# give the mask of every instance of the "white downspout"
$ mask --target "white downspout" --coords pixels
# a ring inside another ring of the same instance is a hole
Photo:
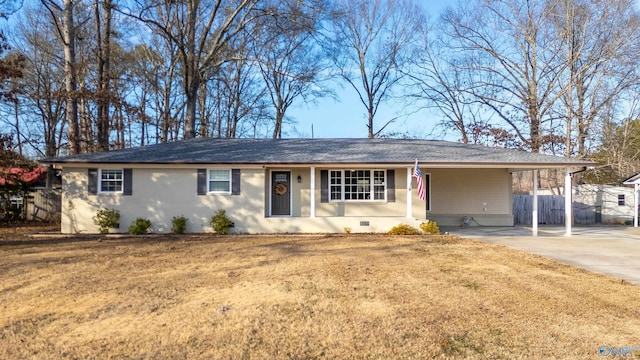
[[[406,217],[408,218],[412,218],[412,190],[411,186],[412,180],[412,168],[408,166],[407,171],[407,202]]]
[[[564,188],[565,190],[565,236],[572,236],[572,174],[569,168],[566,169],[565,182]]]
[[[538,236],[538,180],[538,170],[533,170],[533,189],[532,212],[532,234],[534,237]]]

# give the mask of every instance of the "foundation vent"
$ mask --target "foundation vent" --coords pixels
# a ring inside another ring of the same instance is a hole
[[[360,226],[370,226],[370,222],[368,221],[360,221]]]

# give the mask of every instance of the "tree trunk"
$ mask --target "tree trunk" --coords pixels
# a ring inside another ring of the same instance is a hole
[[[192,1],[187,1],[187,19],[186,50],[184,86],[186,101],[186,114],[184,128],[184,139],[195,138],[195,132],[196,112],[198,91],[200,86],[199,65],[200,67],[199,56],[196,52],[196,23],[199,1]]]
[[[101,26],[100,1],[96,1],[95,8],[96,28],[96,32],[99,50],[97,58],[98,68],[97,114],[97,151],[109,151],[109,145],[110,126],[109,119],[110,97],[110,42],[112,11],[112,5],[111,0],[104,0],[102,6],[104,10],[103,14],[104,18],[104,27]]]
[[[15,126],[16,130],[17,142],[18,147],[20,156],[23,156],[23,147],[21,137],[20,127],[19,116],[19,103],[17,99],[16,98],[14,102],[15,118]]]
[[[64,46],[65,68],[66,106],[66,116],[68,127],[69,153],[73,155],[81,152],[79,135],[78,106],[76,93],[77,91],[75,46],[74,14],[73,9],[74,5],[73,0],[64,0],[64,15],[63,38]]]

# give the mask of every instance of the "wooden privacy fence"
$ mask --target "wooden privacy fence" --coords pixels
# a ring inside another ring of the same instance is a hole
[[[538,195],[538,220],[539,224],[551,224],[560,225],[565,223],[565,209],[564,196],[560,195]],[[514,223],[517,225],[532,225],[533,195],[513,195],[513,207]],[[573,202],[573,219],[575,224],[595,224],[601,222],[600,206],[596,206],[577,202]]]
[[[55,221],[60,218],[61,208],[61,195],[59,190],[53,189],[38,189],[29,194],[29,198],[25,199],[26,207],[25,215],[27,220],[48,221]]]

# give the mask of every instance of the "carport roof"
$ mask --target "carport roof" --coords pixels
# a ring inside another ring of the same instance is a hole
[[[630,185],[637,184],[635,183],[640,183],[640,173],[637,173],[628,178],[623,181],[623,184]]]
[[[244,139],[197,138],[195,139],[102,152],[46,159],[41,162],[57,164],[261,164],[321,165],[326,164],[413,164],[417,158],[422,166],[445,166],[450,167],[456,165],[481,166],[528,167],[533,168],[556,167],[576,167],[595,166],[593,162],[569,158],[524,152],[519,150],[496,148],[437,140],[395,139],[364,139],[342,138],[318,139]]]

